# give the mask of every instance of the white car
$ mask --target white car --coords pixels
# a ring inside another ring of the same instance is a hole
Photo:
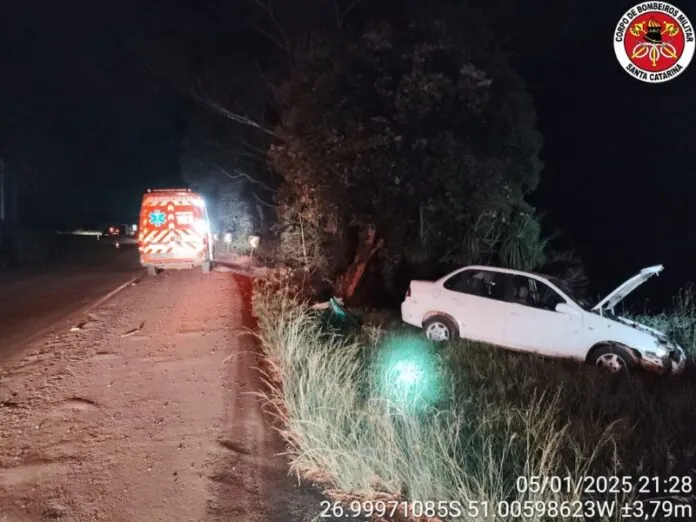
[[[686,359],[683,349],[668,339],[664,333],[616,315],[613,310],[618,303],[645,281],[663,270],[662,264],[646,268],[622,284],[594,307],[575,297],[566,283],[554,277],[508,269],[485,266],[469,266],[455,271],[436,281],[412,281],[401,307],[402,321],[424,329],[429,340],[442,341],[459,337],[546,356],[578,359],[616,372],[641,367],[665,373],[679,374],[685,367]]]

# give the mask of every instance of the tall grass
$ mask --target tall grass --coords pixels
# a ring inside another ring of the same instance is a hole
[[[267,397],[274,409],[290,452],[292,470],[299,476],[320,483],[329,494],[339,499],[431,501],[488,502],[492,505],[504,500],[556,502],[587,499],[579,493],[545,491],[535,494],[517,489],[517,478],[543,475],[576,478],[589,475],[658,473],[665,470],[665,462],[687,448],[675,449],[669,436],[682,436],[685,430],[655,419],[666,410],[631,394],[645,392],[634,381],[624,383],[604,378],[600,381],[593,370],[566,363],[543,361],[469,343],[446,344],[435,356],[442,379],[440,398],[427,408],[414,411],[395,400],[375,376],[375,366],[388,335],[377,333],[350,341],[323,333],[318,315],[294,297],[286,286],[257,285],[253,299],[266,361],[266,373],[271,389]],[[659,422],[653,434],[633,435],[637,417],[632,416],[642,407],[649,422]],[[667,416],[672,421],[681,414],[681,421],[696,419],[696,411],[690,402],[679,402]],[[489,513],[469,520],[502,520],[510,518]],[[652,458],[641,459],[646,449],[654,453]],[[539,513],[527,520],[548,519]]]

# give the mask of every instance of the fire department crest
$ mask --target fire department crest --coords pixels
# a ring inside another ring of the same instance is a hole
[[[626,72],[635,78],[647,83],[662,83],[673,79],[685,71],[692,59],[696,45],[693,27],[689,19],[680,9],[663,2],[644,2],[635,6],[625,13],[617,25],[614,35],[614,49],[619,62]]]

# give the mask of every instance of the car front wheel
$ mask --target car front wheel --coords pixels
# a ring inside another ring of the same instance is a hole
[[[615,374],[629,373],[633,368],[633,360],[624,348],[615,346],[607,345],[599,348],[593,352],[588,361],[592,365]]]
[[[425,333],[427,339],[436,342],[441,342],[451,340],[456,338],[456,330],[453,324],[449,319],[442,317],[435,317],[426,321],[423,326]]]

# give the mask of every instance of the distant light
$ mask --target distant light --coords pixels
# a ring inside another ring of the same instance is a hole
[[[93,230],[86,230],[79,229],[69,232],[57,232],[60,234],[68,234],[78,236],[94,236],[98,238],[100,238],[103,234],[104,233],[99,231]]]

